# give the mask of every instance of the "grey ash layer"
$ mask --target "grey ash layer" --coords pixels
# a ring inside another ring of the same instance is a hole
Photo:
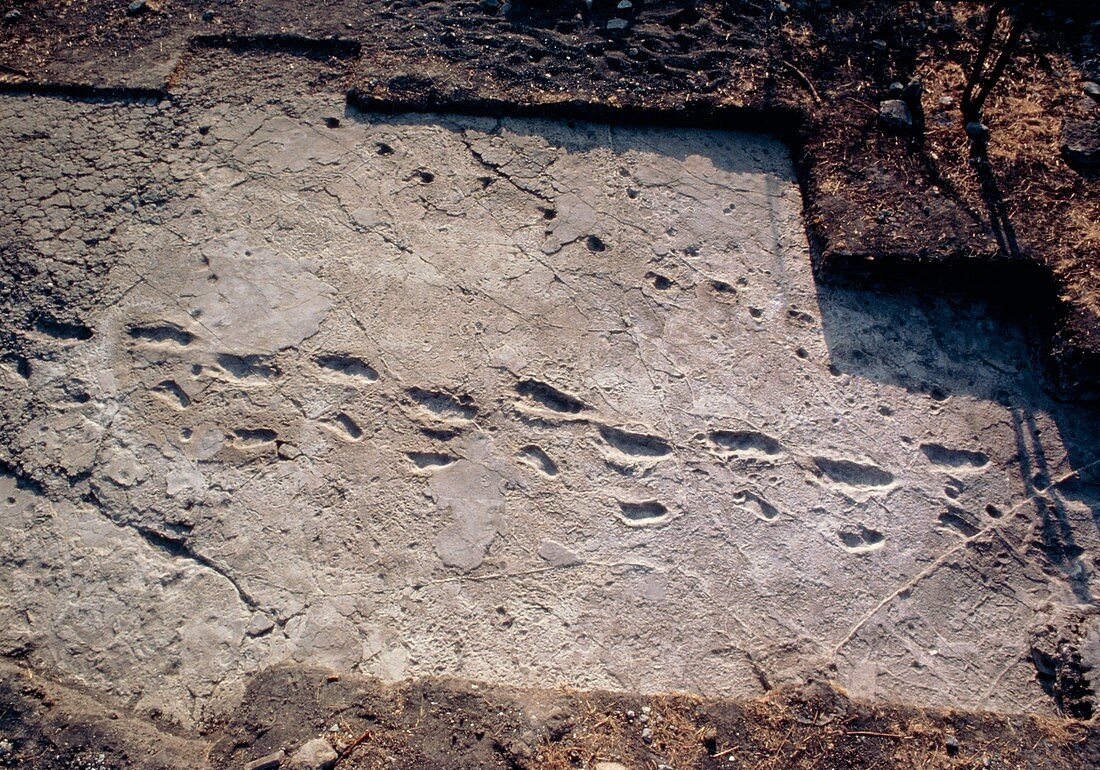
[[[345,115],[339,95],[269,103],[107,103],[15,96],[0,98],[0,246],[5,264],[3,365],[0,369],[0,652],[117,701],[192,725],[234,706],[250,673],[281,661],[304,661],[391,679],[441,673],[508,683],[745,694],[818,674],[833,677],[859,697],[1046,713],[1056,708],[1034,650],[1064,639],[1086,664],[1100,662],[1096,606],[1098,421],[1083,407],[1052,402],[1041,387],[1028,329],[977,303],[814,285],[797,189],[785,146],[763,135],[431,116]]]

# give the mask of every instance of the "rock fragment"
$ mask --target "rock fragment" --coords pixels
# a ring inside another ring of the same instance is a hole
[[[330,770],[337,760],[339,755],[325,738],[316,738],[309,741],[299,748],[291,757],[288,764],[289,770]]]
[[[285,756],[285,752],[279,751],[257,759],[245,765],[244,770],[276,770],[280,767]]]
[[[1100,164],[1100,120],[1094,119],[1066,120],[1062,130],[1062,154],[1070,165],[1091,167]]]
[[[881,102],[879,106],[879,121],[888,129],[900,132],[912,130],[913,124],[912,115],[906,102],[900,99],[889,99]]]

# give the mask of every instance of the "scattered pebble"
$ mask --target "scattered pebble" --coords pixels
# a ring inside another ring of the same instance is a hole
[[[953,97],[947,96],[941,96],[938,101],[939,106],[943,108],[949,108],[954,105],[954,101]]]
[[[628,25],[627,20],[619,18],[614,18],[607,22],[606,28],[609,30],[624,30]]]
[[[127,14],[131,16],[136,16],[144,13],[150,10],[150,7],[147,0],[135,0],[129,4],[127,8]]]
[[[945,745],[949,755],[954,756],[959,753],[960,745],[958,739],[953,735],[948,735],[945,739]]]
[[[643,729],[641,736],[644,743],[649,744],[653,741],[653,734],[652,729],[648,728]]]
[[[307,742],[291,756],[288,766],[289,770],[330,770],[338,759],[338,754],[326,739],[316,738]]]
[[[5,739],[0,741],[0,757],[5,757],[11,754],[14,748],[10,740]]]
[[[17,9],[13,9],[4,14],[3,21],[7,24],[13,24],[19,21],[22,17],[22,13]]]
[[[633,8],[633,3],[629,0],[621,0],[616,7],[619,10],[627,11]]]
[[[888,128],[897,131],[909,131],[913,125],[913,120],[908,105],[900,99],[889,99],[881,102],[879,106],[879,118],[881,123]]]
[[[245,765],[244,770],[276,770],[280,767],[285,756],[285,752],[281,751],[270,754],[255,760]]]
[[[202,20],[209,23],[213,21],[215,17],[215,14],[213,10],[205,10],[202,15]]]
[[[1083,92],[1094,99],[1100,101],[1100,83],[1088,81],[1083,84]]]

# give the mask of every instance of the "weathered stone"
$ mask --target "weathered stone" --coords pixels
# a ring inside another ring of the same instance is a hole
[[[1090,116],[1085,118],[1068,120],[1064,123],[1062,131],[1062,144],[1061,148],[1063,155],[1071,165],[1087,167],[1100,164],[1100,119],[1096,116]]]
[[[288,770],[330,770],[337,760],[339,756],[330,743],[324,738],[315,738],[306,743],[293,753],[287,765]]]
[[[285,758],[285,752],[280,751],[261,757],[248,763],[244,766],[244,770],[279,770],[282,763]]]
[[[911,130],[913,126],[913,122],[909,107],[902,99],[889,99],[881,102],[879,106],[879,119],[884,126],[892,131],[903,132]]]

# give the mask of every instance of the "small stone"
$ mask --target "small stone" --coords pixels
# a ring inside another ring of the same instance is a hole
[[[328,741],[322,738],[316,738],[307,742],[291,756],[288,766],[291,770],[330,770],[337,760],[339,755],[333,748]]]
[[[147,1],[148,0],[135,0],[129,4],[127,8],[127,14],[131,16],[136,16],[145,13],[151,9]]]
[[[953,735],[948,735],[945,739],[945,745],[949,755],[954,756],[959,753],[960,745],[958,739]]]
[[[4,15],[3,20],[6,24],[13,24],[19,21],[22,17],[22,13],[17,9],[12,9]]]
[[[943,96],[939,98],[938,103],[940,107],[945,109],[950,108],[954,105],[954,101],[953,97],[949,96]]]
[[[911,114],[908,105],[900,99],[890,99],[879,103],[879,118],[881,123],[888,128],[897,131],[907,131],[912,129],[913,123]]]
[[[1083,84],[1082,90],[1085,94],[1096,100],[1100,101],[1100,83],[1088,81]]]
[[[213,21],[215,17],[215,14],[213,10],[205,10],[202,15],[202,20],[209,23]]]
[[[624,30],[628,25],[628,21],[620,18],[614,18],[607,22],[606,28],[609,30]]]
[[[268,632],[274,628],[274,623],[267,615],[257,612],[252,617],[246,630],[246,634],[251,637],[258,637]]]
[[[1071,165],[1082,166],[1095,166],[1100,164],[1100,121],[1084,119],[1082,120],[1067,120],[1064,124],[1062,130],[1062,154]]]
[[[244,770],[277,770],[280,766],[285,756],[284,751],[280,751],[270,754],[255,760],[245,765]]]
[[[641,737],[644,743],[649,744],[653,741],[653,734],[652,729],[648,728],[643,729]]]
[[[896,82],[892,82],[888,88],[888,92],[891,96],[898,97],[903,93],[905,86],[900,82],[894,81]]]
[[[982,143],[986,142],[989,138],[990,134],[990,129],[984,124],[977,121],[971,121],[966,124],[965,131],[972,141]]]
[[[624,765],[617,762],[605,761],[595,763],[592,770],[630,770]]]
[[[616,7],[618,10],[627,11],[633,8],[633,3],[629,0],[621,0]]]
[[[777,14],[784,15],[788,13],[791,7],[785,2],[779,1],[781,2],[776,2],[775,7]]]
[[[10,740],[5,739],[0,741],[0,757],[6,757],[12,753],[14,749],[13,745]]]
[[[924,88],[922,79],[918,77],[913,77],[904,87],[902,91],[902,97],[909,105],[919,105],[922,97]]]

